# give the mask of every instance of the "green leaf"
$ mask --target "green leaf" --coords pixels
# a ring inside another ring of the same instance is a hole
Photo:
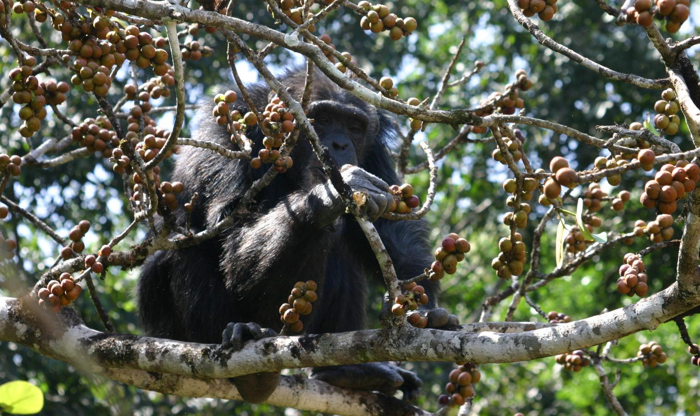
[[[42,410],[44,403],[43,393],[39,388],[25,381],[13,381],[0,385],[0,406],[6,412],[12,414],[36,414]]]
[[[592,234],[593,239],[597,242],[600,243],[606,243],[607,241],[607,234],[606,232],[602,232],[597,234]]]
[[[562,213],[569,215],[573,217],[576,217],[576,213],[575,213],[571,211],[566,210],[562,208],[558,208],[558,210],[561,214]]]
[[[561,265],[564,259],[564,244],[565,240],[564,235],[566,228],[562,217],[558,224],[556,239],[556,264],[558,268]]]
[[[644,120],[643,126],[652,133],[657,136],[660,136],[660,132],[656,129],[651,121],[648,118]]]
[[[577,203],[576,222],[579,229],[583,236],[586,241],[595,241],[592,235],[588,229],[583,221],[583,214],[584,208],[583,203],[583,199],[579,198]]]
[[[586,241],[594,241],[600,243],[605,243],[607,240],[607,234],[604,232],[596,234],[592,234],[588,229],[583,221],[583,214],[584,208],[583,203],[583,199],[579,198],[578,200],[577,207],[576,219],[577,225],[583,236]]]

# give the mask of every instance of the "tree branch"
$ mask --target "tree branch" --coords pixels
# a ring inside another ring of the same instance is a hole
[[[20,343],[50,357],[64,360],[91,359],[100,366],[211,378],[232,377],[259,372],[272,372],[284,369],[397,360],[405,361],[501,363],[531,360],[598,345],[643,330],[651,329],[700,304],[700,296],[684,296],[675,283],[665,290],[626,307],[571,323],[552,325],[530,331],[510,333],[452,331],[419,329],[406,325],[389,329],[355,331],[347,333],[268,338],[247,344],[240,352],[220,350],[218,345],[199,344],[119,334],[105,334],[86,327],[68,307],[59,313],[66,326],[51,336],[36,325],[28,310],[29,301],[23,305],[15,298],[0,298],[0,340]]]
[[[593,360],[593,367],[598,375],[603,390],[611,406],[617,415],[622,416],[628,416],[624,409],[615,395],[613,391],[614,386],[610,382],[605,370],[598,359]]]
[[[521,12],[516,0],[508,0],[508,6],[515,19],[527,30],[528,30],[539,43],[555,52],[563,55],[586,68],[591,70],[606,78],[631,84],[642,88],[655,89],[661,89],[669,87],[670,83],[668,79],[650,79],[631,74],[622,73],[611,69],[599,64],[592,60],[556,42],[541,31],[535,23]]]

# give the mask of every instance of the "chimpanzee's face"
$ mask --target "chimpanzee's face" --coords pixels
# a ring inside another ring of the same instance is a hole
[[[366,138],[368,122],[368,117],[364,112],[355,107],[332,101],[318,101],[312,104],[309,116],[313,121],[313,126],[322,144],[328,148],[333,159],[339,167],[347,164],[358,165],[362,159],[366,146]]]

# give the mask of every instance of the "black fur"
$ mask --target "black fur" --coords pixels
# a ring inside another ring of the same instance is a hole
[[[158,252],[146,261],[141,273],[138,292],[140,318],[145,332],[154,336],[178,340],[211,343],[221,343],[222,332],[229,322],[251,322],[279,331],[281,324],[277,308],[285,302],[295,282],[313,279],[319,284],[319,298],[312,314],[304,319],[306,333],[340,332],[363,329],[365,322],[366,277],[381,279],[378,264],[359,226],[347,215],[343,215],[330,226],[320,226],[317,221],[318,204],[308,194],[309,189],[325,180],[318,172],[318,165],[307,141],[302,136],[292,154],[294,165],[288,172],[279,175],[258,195],[250,216],[238,219],[235,225],[217,238],[194,247],[178,251]],[[194,191],[199,194],[191,221],[194,232],[211,226],[231,212],[254,180],[260,177],[270,165],[254,171],[247,160],[230,160],[206,150],[190,147],[182,150],[171,178],[185,183],[185,192],[179,195],[180,204],[189,201]],[[313,103],[324,102],[334,110],[358,112],[368,120],[366,136],[356,147],[360,167],[391,184],[399,184],[388,149],[394,133],[391,123],[384,114],[342,90],[317,71],[314,78]],[[390,221],[381,218],[376,225],[393,260],[399,278],[404,279],[421,274],[432,261],[425,221]],[[216,124],[212,116],[204,114],[197,136],[239,150],[231,142],[225,128]],[[300,97],[303,84],[303,70],[287,75],[283,81],[293,95]],[[268,101],[270,90],[257,84],[249,90],[261,110]],[[426,281],[425,286],[433,307],[437,285]],[[254,153],[262,148],[260,132],[248,134],[255,142]],[[243,111],[246,107],[239,97],[238,107]],[[178,221],[185,223],[181,212]]]

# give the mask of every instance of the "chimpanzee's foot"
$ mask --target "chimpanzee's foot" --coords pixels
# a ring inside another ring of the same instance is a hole
[[[368,364],[346,365],[327,367],[318,367],[312,369],[311,377],[339,387],[359,390],[378,391],[392,397],[397,390],[402,390],[404,399],[413,401],[417,398],[423,383],[414,373],[391,364],[385,363],[366,363]]]
[[[278,385],[279,377],[279,373],[262,372],[228,379],[234,384],[244,400],[251,403],[259,403],[265,401],[274,391]],[[266,328],[261,328],[257,323],[229,323],[223,332],[222,337],[222,348],[227,349],[231,349],[235,352],[240,351],[246,342],[251,341],[256,341],[265,338],[279,335],[273,330]]]

